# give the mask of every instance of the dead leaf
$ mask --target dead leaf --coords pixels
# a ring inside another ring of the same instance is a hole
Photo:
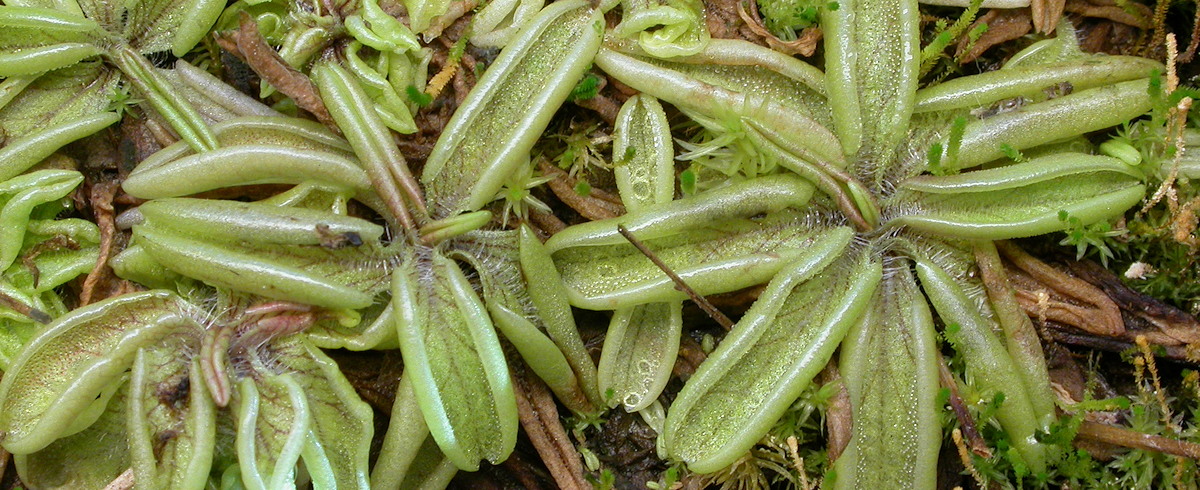
[[[1015,289],[1017,300],[1030,317],[1062,323],[1096,335],[1118,337],[1126,331],[1120,309],[1103,291],[1089,283],[1053,267],[1030,255],[1011,243],[1001,242],[996,246],[1009,265],[1009,277]]]
[[[828,435],[828,456],[830,462],[836,461],[848,445],[852,436],[853,419],[851,406],[848,392],[841,380],[835,361],[830,362],[819,375],[821,384],[839,383],[838,391],[829,401],[826,411],[826,427]]]
[[[99,255],[96,264],[88,274],[83,283],[80,294],[80,307],[90,304],[96,294],[97,286],[103,281],[110,281],[114,278],[112,270],[107,265],[113,251],[116,234],[115,216],[113,202],[117,193],[120,189],[120,182],[114,180],[98,183],[92,186],[89,199],[95,220],[100,232]],[[98,300],[109,296],[94,298]]]
[[[218,42],[222,47],[245,61],[251,69],[272,86],[295,101],[298,107],[313,114],[318,120],[340,134],[336,124],[332,119],[318,94],[317,87],[306,75],[287,64],[262,36],[254,20],[247,13],[241,12],[239,29],[233,33],[233,42],[222,42],[218,37]]]
[[[956,59],[960,63],[967,63],[976,59],[991,47],[1019,38],[1030,32],[1033,26],[1030,11],[1023,9],[992,9],[975,21],[969,30],[973,30],[983,24],[987,24],[988,28],[972,45],[966,36],[959,42]]]
[[[785,41],[779,38],[765,28],[758,11],[757,2],[749,2],[750,8],[748,13],[743,3],[738,3],[737,10],[739,15],[749,29],[756,34],[762,37],[772,49],[790,55],[800,54],[805,57],[811,57],[815,52],[818,44],[823,36],[823,32],[817,27],[809,27],[804,29],[798,38],[792,41]]]
[[[565,171],[543,160],[538,163],[543,175],[555,175],[554,179],[547,183],[554,194],[564,203],[589,220],[599,220],[613,218],[625,214],[625,210],[618,197],[593,187],[587,196],[582,196],[576,192],[577,178],[572,177]]]
[[[544,382],[531,375],[522,362],[516,360],[512,355],[510,362],[517,403],[519,419],[522,427],[553,477],[559,488],[584,490],[592,487],[584,478],[582,463],[560,420],[556,403]]]
[[[1032,21],[1036,32],[1049,34],[1053,32],[1058,24],[1063,14],[1065,5],[1065,0],[1031,0]]]
[[[1088,17],[1102,18],[1144,29],[1150,28],[1153,11],[1147,6],[1134,2],[1128,2],[1127,5],[1138,11],[1137,13],[1130,14],[1122,7],[1112,2],[1103,1],[1070,0],[1065,4],[1064,11],[1072,13],[1076,13]]]
[[[1070,271],[1079,277],[1097,286],[1126,313],[1126,331],[1122,337],[1132,342],[1138,335],[1145,335],[1148,340],[1157,345],[1200,345],[1200,323],[1194,316],[1152,297],[1145,295],[1126,286],[1120,279],[1105,268],[1093,262],[1069,262]]]

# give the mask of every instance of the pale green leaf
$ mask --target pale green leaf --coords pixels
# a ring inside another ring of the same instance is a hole
[[[827,363],[849,329],[868,307],[881,277],[881,265],[866,253],[855,253],[838,262],[852,235],[849,229],[837,228],[823,241],[813,246],[809,255],[799,258],[772,281],[759,299],[690,379],[672,405],[665,424],[664,445],[668,453],[687,462],[690,469],[700,472],[712,472],[732,464],[762,438]]]
[[[287,373],[277,374],[254,358],[250,375],[238,381],[238,389],[232,403],[237,419],[237,454],[243,484],[250,490],[279,490],[295,488],[296,466],[309,433],[312,416],[305,393],[293,374]]]
[[[126,437],[125,402],[127,387],[124,379],[114,378],[111,382],[119,389],[98,419],[85,430],[54,442],[36,453],[14,455],[13,459],[22,483],[30,488],[71,490],[78,489],[104,488],[130,467],[130,456],[127,450]]]
[[[982,317],[977,308],[948,273],[936,265],[925,261],[917,261],[916,268],[924,290],[942,321],[947,325],[946,336],[965,361],[968,374],[982,399],[991,401],[997,393],[1003,393],[1004,400],[996,415],[1008,437],[1009,443],[1019,451],[1024,461],[1035,472],[1045,471],[1046,461],[1045,448],[1034,438],[1038,430],[1047,431],[1049,427],[1041,426],[1033,407],[1025,383],[1004,346],[993,332],[993,324]]]
[[[629,98],[617,115],[613,137],[613,147],[614,173],[623,204],[628,212],[635,212],[651,204],[667,202],[673,200],[675,183],[674,162],[674,146],[665,112],[654,97],[642,94]]]
[[[103,112],[109,104],[109,95],[116,89],[119,79],[119,74],[99,63],[80,63],[75,65],[48,73],[37,79],[0,110],[0,126],[8,138],[22,137],[51,128],[67,127],[82,119]],[[70,141],[59,141],[59,146]]]
[[[1014,165],[942,177],[924,176],[903,182],[898,215],[889,224],[956,238],[997,239],[1031,236],[1065,229],[1068,225],[1060,216],[1061,211],[1087,224],[1118,215],[1141,200],[1146,190],[1137,172],[1115,158],[1077,154],[1057,154]]]
[[[1001,145],[1007,145],[1018,150],[1029,148],[1121,124],[1146,113],[1151,107],[1147,79],[1138,79],[1076,92],[1035,104],[1027,104],[1013,110],[969,122],[965,128],[960,145],[960,155],[956,164],[957,168],[968,168],[1006,156]]]
[[[938,111],[974,107],[984,107],[1000,100],[1018,97],[1045,98],[1045,88],[1068,82],[1074,92],[1114,83],[1144,78],[1153,70],[1162,69],[1162,64],[1146,58],[1127,56],[1094,55],[1096,56],[1064,63],[1045,64],[985,72],[977,75],[952,79],[918,91],[916,97],[916,112]]]
[[[586,69],[600,44],[603,27],[600,12],[581,0],[552,3],[526,26],[490,66],[448,122],[428,159],[421,178],[435,220],[468,211],[477,210],[492,200],[516,166],[526,162],[531,148]]]
[[[605,395],[606,405],[610,407],[622,405],[627,412],[638,411],[653,403],[669,381],[677,357],[682,329],[682,304],[678,302],[664,302],[633,306],[616,310],[610,323],[601,352],[597,376],[599,392]]]
[[[126,409],[128,442],[136,484],[140,488],[204,489],[207,482],[212,463],[216,424],[216,407],[205,387],[198,361],[187,354],[197,352],[200,337],[194,336],[172,336],[154,345],[139,349],[133,363]]]
[[[842,347],[839,365],[850,399],[853,415],[852,440],[834,466],[837,476],[835,487],[846,489],[933,488],[936,482],[937,461],[941,438],[937,392],[939,387],[934,326],[930,311],[915,283],[906,261],[892,258],[880,289],[875,295],[871,309],[852,328]]]
[[[374,427],[372,410],[357,394],[335,362],[314,346],[303,336],[295,335],[273,342],[271,347],[281,368],[293,377],[306,397],[312,420],[307,445],[302,456],[317,489],[368,489],[368,459]]]
[[[71,422],[90,407],[98,395],[107,388],[128,368],[138,349],[158,342],[170,335],[194,335],[200,328],[178,297],[166,291],[151,291],[117,297],[76,310],[61,318],[34,337],[6,373],[0,385],[0,428],[4,435],[2,443],[10,452],[22,454],[40,450],[71,428]]]
[[[514,448],[517,429],[516,403],[505,359],[487,311],[456,263],[429,249],[418,250],[396,268],[393,278],[393,300],[398,316],[397,325],[401,349],[426,423],[444,453],[459,468],[475,470],[483,458],[496,463],[505,460]]]
[[[831,122],[829,109],[819,90],[811,82],[807,65],[793,59],[796,66],[775,60],[758,52],[764,48],[742,44],[723,43],[699,55],[680,60],[666,61],[602,48],[596,57],[596,64],[611,76],[636,89],[686,110],[693,111],[713,120],[736,127],[745,123],[767,135],[772,141],[810,163],[841,168],[846,165],[837,138],[829,128]]]
[[[908,130],[918,79],[920,59],[919,12],[916,0],[840,0],[836,9],[821,8],[821,25],[826,41],[826,88],[829,94],[836,128],[844,152],[849,158],[861,153],[883,161],[890,161],[897,147]]]
[[[613,33],[622,38],[636,38],[642,49],[653,56],[663,58],[693,55],[704,49],[711,38],[705,21],[704,4],[698,0],[623,0],[621,23],[613,28]]]
[[[820,218],[815,214],[784,209],[787,205],[803,206],[813,189],[795,177],[780,175],[740,183],[693,198],[661,204],[613,219],[575,225],[557,234],[546,244],[567,287],[568,297],[573,305],[591,309],[610,309],[653,302],[682,300],[687,297],[675,288],[671,279],[617,232],[617,224],[623,225],[701,295],[730,291],[767,281],[785,264],[811,244]]]
[[[388,269],[386,252],[376,244],[365,243],[360,246],[330,247],[319,245],[296,245],[265,240],[258,242],[239,241],[233,238],[223,242],[221,236],[199,236],[146,223],[134,227],[134,240],[156,261],[172,271],[214,285],[273,298],[333,308],[362,308],[371,304],[376,294],[387,289]]]

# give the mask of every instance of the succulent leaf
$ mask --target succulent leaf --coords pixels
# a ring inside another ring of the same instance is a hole
[[[552,3],[526,25],[483,75],[448,123],[428,159],[421,178],[435,219],[445,218],[464,211],[475,211],[490,202],[517,165],[524,164],[532,146],[589,65],[600,44],[603,29],[601,13],[581,0]]]
[[[837,488],[932,488],[936,482],[936,472],[941,433],[937,404],[938,378],[934,327],[930,311],[913,278],[905,259],[893,259],[870,308],[852,328],[843,344],[839,364],[850,398],[854,419],[851,441],[835,465]]]
[[[514,448],[517,430],[516,403],[506,364],[498,339],[486,310],[456,263],[434,251],[427,249],[408,258],[396,268],[393,277],[393,301],[398,314],[397,325],[401,349],[425,420],[438,445],[454,465],[465,470],[475,470],[483,458],[495,463],[505,460]]]

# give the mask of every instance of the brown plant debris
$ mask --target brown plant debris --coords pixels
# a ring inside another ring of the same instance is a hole
[[[976,422],[970,413],[961,395],[958,385],[958,381],[947,365],[944,358],[938,353],[938,362],[939,378],[943,387],[949,390],[949,402],[961,428],[960,437],[964,438],[971,452],[982,458],[989,458],[993,455],[991,449],[987,445],[978,429]],[[969,457],[964,463],[969,467]],[[954,431],[959,432],[958,427]]]
[[[294,100],[298,107],[312,114],[321,122],[334,131],[340,132],[318,94],[316,86],[306,75],[292,67],[268,44],[259,31],[256,23],[247,13],[241,12],[239,30],[233,32],[231,37],[217,36],[217,43],[224,49],[246,62],[252,70],[280,92]]]
[[[1028,315],[1043,322],[1048,320],[1071,326],[1091,334],[1114,337],[1124,333],[1125,328],[1120,309],[1103,291],[1089,283],[1053,267],[1030,255],[1012,243],[997,243],[997,248],[1006,261],[1013,266],[1009,268],[1009,278],[1016,290],[1016,298]]]
[[[592,488],[584,478],[582,462],[560,420],[556,404],[553,397],[544,382],[529,373],[523,362],[511,355],[510,362],[517,403],[519,419],[522,427],[553,477],[559,488],[570,490]]]
[[[1129,288],[1114,274],[1098,264],[1088,261],[1073,261],[1068,263],[1068,268],[1074,275],[1100,288],[1122,311],[1127,332],[1121,337],[1128,341],[1136,340],[1136,336],[1143,335],[1153,344],[1174,346],[1200,344],[1200,321],[1188,313],[1156,299]]]
[[[1065,4],[1064,11],[1071,13],[1079,14],[1086,17],[1101,18],[1143,29],[1151,28],[1150,21],[1153,13],[1147,6],[1134,2],[1126,2],[1126,5],[1137,12],[1131,13],[1115,2],[1110,0],[1070,0]]]
[[[1057,26],[1064,12],[1065,4],[1065,0],[1031,0],[1031,6],[1032,22],[1036,32],[1049,34],[1053,32]]]
[[[639,240],[622,225],[618,223],[618,232],[624,237],[661,270],[675,283],[675,288],[687,294],[692,301],[727,331],[732,329],[734,322],[715,307],[703,296],[699,294],[693,289],[666,264],[659,259],[646,245]]]
[[[85,278],[80,293],[80,306],[88,305],[95,299],[103,299],[110,296],[106,292],[101,294],[104,298],[94,298],[99,285],[115,280],[112,270],[108,265],[108,261],[113,253],[116,236],[115,216],[113,202],[117,193],[120,189],[120,182],[115,180],[101,182],[91,187],[89,198],[95,221],[100,233],[99,254],[96,264]]]
[[[579,179],[571,176],[565,171],[543,160],[539,162],[539,168],[543,175],[552,175],[556,177],[547,183],[553,193],[565,204],[589,220],[600,220],[613,218],[625,214],[625,210],[618,197],[599,189],[592,187],[586,196],[579,194],[576,190]]]
[[[1143,433],[1122,427],[1092,422],[1084,420],[1078,430],[1077,437],[1082,439],[1112,444],[1128,448],[1145,450],[1200,460],[1200,444]]]
[[[838,391],[830,399],[826,408],[826,414],[825,418],[828,444],[827,443],[828,458],[831,463],[837,460],[848,445],[852,437],[853,417],[849,395],[836,366],[836,360],[829,363],[819,376],[823,386],[829,383],[838,383]]]
[[[990,48],[1021,37],[1030,32],[1033,26],[1030,10],[1022,9],[991,9],[973,23],[968,31],[974,31],[982,25],[987,24],[987,29],[973,44],[968,37],[962,38],[959,42],[955,58],[958,62],[963,64],[976,60]]]
[[[738,3],[737,9],[739,16],[750,30],[763,38],[769,47],[777,51],[790,55],[800,54],[805,57],[812,57],[819,43],[823,37],[823,33],[819,27],[814,26],[803,29],[797,39],[790,41],[786,41],[779,38],[766,29],[759,14],[757,1],[750,1],[748,11],[743,3]]]

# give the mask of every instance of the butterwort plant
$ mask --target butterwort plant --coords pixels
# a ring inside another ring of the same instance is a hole
[[[603,30],[599,10],[579,0],[548,6],[515,35],[453,117],[418,180],[410,172],[360,75],[345,67],[334,49],[315,61],[310,76],[342,137],[318,124],[254,110],[235,112],[206,127],[215,144],[206,149],[181,141],[144,160],[122,183],[127,193],[150,201],[121,218],[132,230],[132,244],[113,260],[117,274],[160,289],[111,299],[76,311],[35,335],[9,373],[1,400],[17,405],[3,421],[5,446],[19,455],[22,476],[43,486],[66,482],[90,486],[129,469],[139,484],[199,488],[214,478],[255,488],[294,486],[302,473],[323,489],[411,484],[409,465],[433,458],[434,481],[461,469],[474,470],[481,460],[503,461],[514,448],[517,432],[516,402],[498,332],[502,332],[569,408],[591,412],[598,403],[593,363],[587,356],[548,255],[532,230],[481,229],[491,222],[489,205],[581,76],[598,47]],[[407,365],[379,466],[368,473],[366,445],[371,440],[371,413],[317,347],[400,348]],[[184,198],[205,191],[256,184],[292,184],[291,189],[256,203]],[[347,215],[352,199],[376,211],[386,227]],[[100,446],[112,453],[102,464],[80,465]],[[37,366],[56,362],[62,369],[48,375]],[[461,264],[469,264],[479,281],[470,283]],[[303,387],[311,383],[329,388],[319,393]],[[123,438],[130,444],[98,444]],[[320,427],[341,424],[332,433]],[[371,29],[388,24],[377,18]]]
[[[703,124],[728,127],[731,123],[788,172],[731,182],[687,199],[649,204],[618,218],[572,226],[546,242],[576,307],[622,311],[685,298],[667,277],[619,234],[619,225],[635,235],[697,292],[712,295],[767,281],[763,293],[685,385],[668,410],[661,441],[667,455],[704,474],[732,464],[760,440],[835,354],[852,405],[853,436],[829,476],[838,488],[933,488],[940,444],[937,318],[945,338],[963,357],[971,384],[985,399],[1003,394],[996,418],[1021,460],[1036,473],[1045,471],[1048,455],[1037,437],[1054,421],[1054,402],[1037,336],[1002,288],[985,287],[977,272],[996,263],[993,241],[1063,230],[1062,211],[1086,224],[1115,217],[1138,202],[1146,192],[1141,169],[1078,145],[1083,134],[1127,122],[1151,109],[1150,76],[1160,65],[1144,58],[1081,54],[1069,32],[1021,51],[1000,70],[919,88],[919,15],[916,2],[847,2],[821,12],[826,54],[825,71],[747,43],[714,40],[698,54],[665,60],[631,44],[614,42],[600,49],[595,65],[624,84],[673,105]],[[661,388],[651,376],[627,376],[644,383],[640,391],[623,380],[621,403],[634,410]],[[645,358],[623,361],[629,368],[661,366],[663,349],[625,349]],[[1048,88],[1070,86],[1067,94]],[[1025,104],[1001,104],[1020,97]]]
[[[124,79],[183,139],[146,159],[122,182],[127,194],[149,201],[121,217],[133,240],[112,265],[119,275],[157,289],[116,297],[71,312],[46,306],[58,319],[15,340],[0,389],[0,440],[30,486],[100,487],[127,471],[139,486],[285,488],[310,478],[315,488],[440,486],[456,471],[506,459],[516,443],[519,418],[501,334],[566,407],[585,414],[607,405],[641,411],[654,403],[669,377],[682,327],[680,291],[618,231],[636,236],[702,295],[767,283],[766,289],[670,405],[661,436],[665,453],[700,473],[719,470],[749,450],[840,349],[839,363],[854,410],[854,438],[835,466],[837,486],[930,487],[939,448],[935,312],[979,392],[1005,396],[996,417],[1026,465],[1041,471],[1047,458],[1037,436],[1054,417],[1038,336],[1004,290],[981,283],[974,271],[996,271],[992,241],[1063,230],[1062,212],[1085,225],[1115,216],[1141,199],[1141,169],[1079,147],[1079,135],[1125,122],[1150,108],[1150,59],[1082,55],[1067,35],[1023,50],[1001,70],[919,89],[918,12],[916,2],[843,2],[820,13],[827,38],[825,71],[750,43],[709,39],[698,2],[622,2],[623,20],[607,39],[602,12],[618,2],[491,2],[475,18],[479,44],[504,47],[451,117],[419,175],[411,173],[390,132],[410,132],[416,103],[398,95],[424,83],[423,53],[413,32],[430,35],[449,1],[413,0],[407,27],[371,0],[277,16],[274,3],[247,7],[260,28],[281,21],[281,58],[308,79],[329,116],[323,124],[287,117],[235,96],[212,77],[183,62],[170,72],[152,67],[143,55],[168,50],[186,54],[217,13],[211,3],[62,3],[0,7],[0,21],[10,29],[0,62],[7,105],[0,115],[12,137],[0,167],[0,223],[23,225],[26,240],[0,239],[0,267],[21,268],[13,261],[51,233],[66,234],[92,250],[95,228],[54,226],[48,220],[79,175],[51,170],[25,171],[59,147],[116,121],[121,111],[104,111]],[[489,209],[508,180],[527,168],[531,149],[591,64],[639,92],[617,114],[614,148],[617,186],[629,214],[567,228],[543,244],[532,228],[496,226]],[[736,143],[778,163],[769,175],[712,183],[696,195],[674,200],[673,138],[660,100],[710,128],[736,129]],[[400,349],[406,365],[377,464],[368,470],[373,415],[321,348]],[[576,330],[570,307],[616,310],[597,370]],[[47,289],[84,270],[78,257],[53,267],[45,256],[41,282],[15,273],[13,298],[53,300]],[[251,203],[189,197],[199,193],[265,184],[291,187]],[[351,215],[360,203],[380,218],[377,223]],[[40,134],[28,120],[42,113],[53,115]],[[180,20],[189,11],[205,23]]]

